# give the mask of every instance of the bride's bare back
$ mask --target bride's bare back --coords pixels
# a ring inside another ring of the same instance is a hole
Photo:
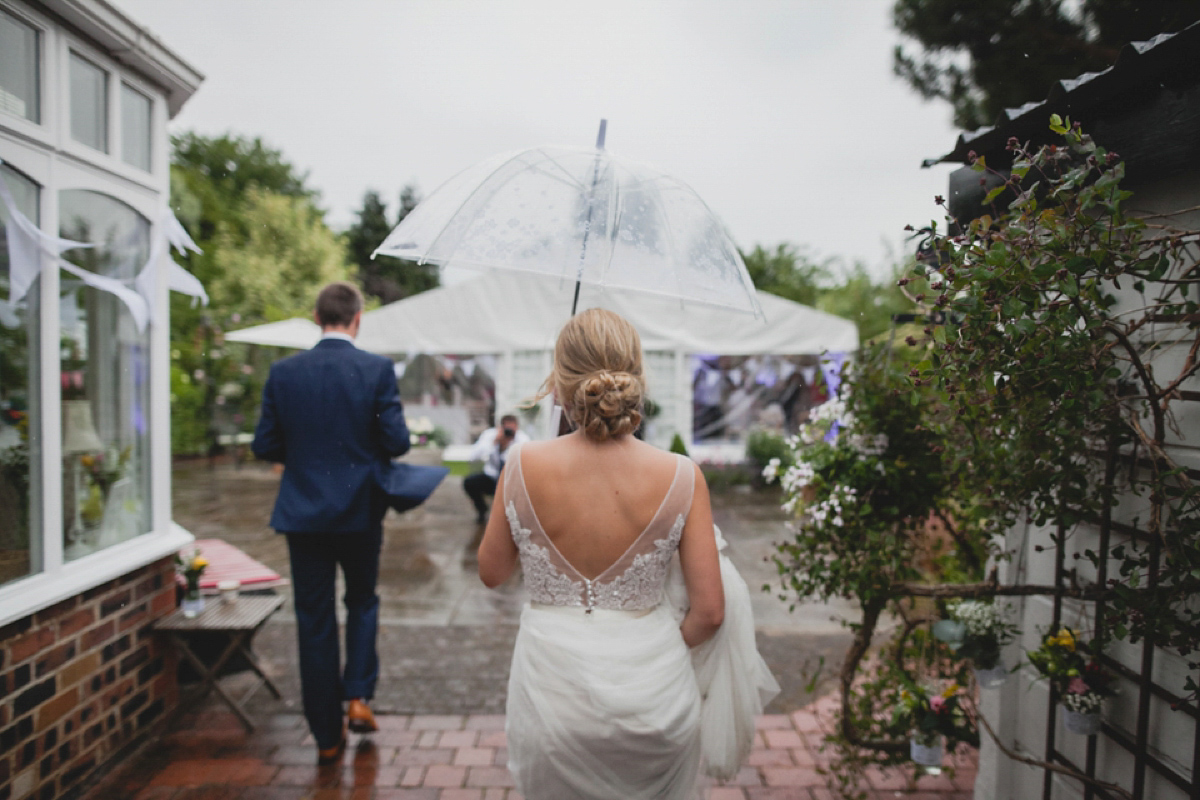
[[[523,447],[521,465],[526,489],[541,526],[562,556],[585,578],[596,578],[619,560],[649,526],[667,496],[676,477],[677,457],[631,437],[599,444],[580,436],[568,436],[546,442],[528,443]]]
[[[698,468],[627,435],[599,443],[578,432],[551,441],[521,444],[512,470],[506,468],[501,474],[492,511],[478,554],[480,576],[486,586],[495,587],[507,580],[518,563],[518,540],[524,544],[536,531],[550,542],[552,552],[527,548],[529,557],[550,562],[533,576],[544,593],[575,605],[589,605],[588,595],[625,607],[627,598],[603,591],[602,583],[589,592],[587,582],[600,578],[602,582],[614,581],[638,554],[630,551],[641,535],[665,524],[657,515],[665,499],[683,529],[640,543],[638,550],[657,551],[659,538],[670,550],[677,546],[691,607],[680,628],[686,643],[692,647],[712,636],[723,618],[724,601],[707,486]],[[506,499],[523,498],[529,508],[507,517]],[[680,477],[691,477],[687,487],[689,496],[677,510]],[[638,596],[633,604],[657,600]]]

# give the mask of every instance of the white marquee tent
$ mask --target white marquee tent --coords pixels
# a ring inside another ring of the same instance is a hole
[[[512,409],[536,391],[549,371],[555,335],[569,317],[574,283],[526,277],[511,273],[492,272],[408,298],[365,313],[358,339],[361,348],[386,355],[425,353],[467,355],[494,354],[497,358],[496,401],[498,410]],[[662,409],[655,425],[655,440],[668,441],[678,431],[689,441],[692,427],[691,377],[688,360],[690,355],[816,355],[825,352],[852,352],[858,348],[857,327],[850,321],[765,293],[759,297],[767,322],[726,310],[693,305],[686,306],[655,296],[583,285],[579,308],[604,307],[631,320],[641,335],[646,359],[648,393]],[[244,329],[226,335],[228,341],[305,349],[316,343],[320,330],[310,320],[294,319]],[[548,413],[540,421],[548,424]]]

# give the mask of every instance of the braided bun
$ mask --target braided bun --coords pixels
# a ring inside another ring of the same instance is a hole
[[[640,379],[626,372],[615,372],[600,370],[579,383],[572,406],[574,422],[593,440],[602,441],[636,431],[642,419],[643,384]]]
[[[612,312],[600,309],[589,309],[571,318],[560,332],[555,348],[553,369],[534,402],[553,391],[561,404],[568,419],[590,439],[601,442],[635,432],[642,421],[645,389],[640,338],[636,330],[627,320]]]

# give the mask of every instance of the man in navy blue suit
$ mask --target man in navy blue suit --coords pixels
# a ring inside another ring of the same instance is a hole
[[[377,466],[409,450],[410,443],[391,360],[356,349],[354,342],[361,321],[362,295],[354,285],[342,282],[327,285],[318,296],[314,317],[324,333],[315,348],[273,364],[263,392],[262,408],[252,447],[256,457],[285,465],[270,525],[288,540],[297,624],[303,708],[318,749],[318,764],[338,763],[347,743],[342,701],[349,701],[345,713],[352,731],[367,733],[378,729],[367,702],[372,698],[379,670],[376,646],[379,601],[376,590],[386,499],[376,480]],[[340,668],[335,589],[336,569],[340,564],[345,584],[345,668]]]

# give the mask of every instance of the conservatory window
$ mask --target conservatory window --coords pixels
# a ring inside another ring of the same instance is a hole
[[[122,158],[125,162],[148,172],[151,170],[151,102],[150,98],[126,84],[122,83],[121,102],[121,118]]]
[[[139,333],[128,309],[117,295],[91,287],[64,272],[60,282],[64,559],[69,561],[150,531],[149,330]],[[148,259],[150,226],[135,210],[106,195],[85,190],[65,190],[60,193],[61,236],[71,239],[97,243],[98,247],[68,251],[66,258],[86,270],[130,283]]]
[[[7,208],[0,202],[0,585],[41,570],[41,538],[31,532],[41,531],[41,448],[40,443],[39,362],[38,355],[40,278],[35,278],[23,298],[14,301],[5,225],[8,221]],[[39,185],[4,164],[0,165],[0,177],[14,197],[18,210],[36,223],[38,219]]]
[[[72,139],[102,152],[108,152],[108,110],[107,97],[108,75],[104,70],[72,52],[70,58],[70,126]]]
[[[15,115],[36,123],[40,122],[39,58],[40,43],[38,30],[0,9],[0,111]]]

